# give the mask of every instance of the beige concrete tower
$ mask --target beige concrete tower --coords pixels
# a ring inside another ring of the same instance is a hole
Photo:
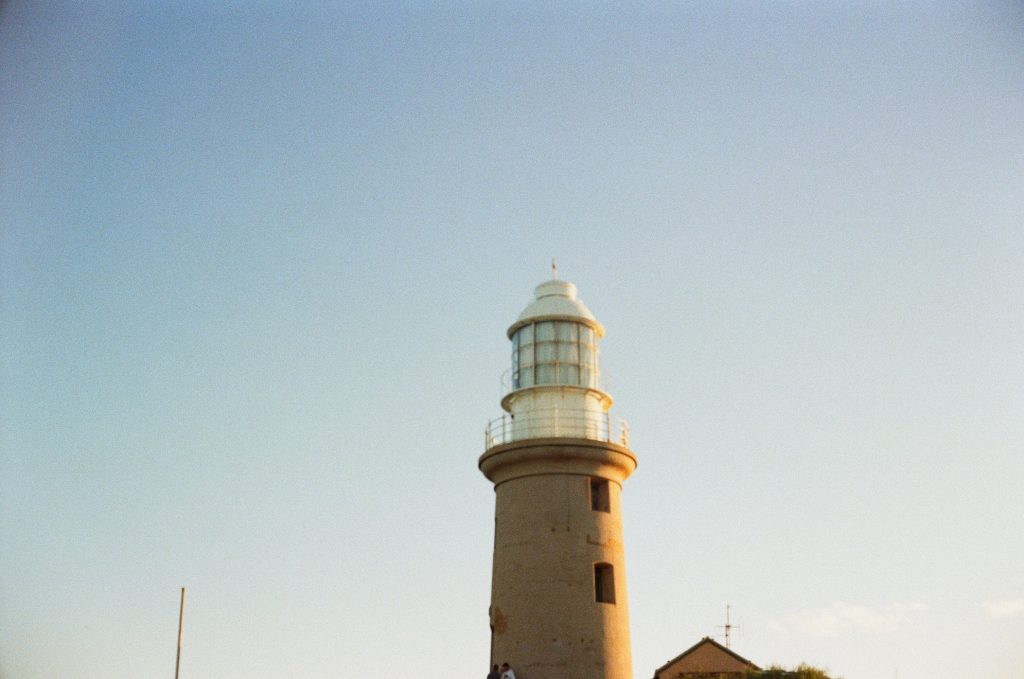
[[[574,284],[553,279],[536,287],[535,297],[507,332],[512,342],[512,366],[502,406],[507,414],[489,424],[479,468],[496,487],[495,540],[490,614],[492,664],[510,662],[519,679],[632,679],[620,498],[622,483],[636,468],[636,458],[628,447],[628,430],[623,420],[613,422],[608,412],[613,399],[601,388],[597,341],[605,334],[603,328],[578,298]]]

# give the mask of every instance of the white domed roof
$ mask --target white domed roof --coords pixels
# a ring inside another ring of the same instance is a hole
[[[578,322],[592,327],[600,338],[604,336],[604,329],[589,310],[577,296],[577,287],[568,281],[553,279],[542,283],[535,288],[535,298],[523,311],[507,332],[510,339],[515,331],[529,323],[540,320],[569,320]]]

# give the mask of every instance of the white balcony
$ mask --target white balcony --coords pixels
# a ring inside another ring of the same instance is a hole
[[[541,438],[580,438],[614,443],[629,448],[629,425],[623,418],[613,417],[608,412],[550,409],[545,410],[533,410],[513,416],[507,414],[488,423],[485,432],[485,449],[521,440]]]

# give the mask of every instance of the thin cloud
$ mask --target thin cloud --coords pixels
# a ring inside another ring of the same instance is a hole
[[[1005,599],[1003,600],[989,601],[984,603],[983,607],[988,615],[993,619],[1007,619],[1024,613],[1024,599]]]
[[[773,621],[769,626],[775,631],[785,633],[800,633],[818,637],[839,637],[849,632],[888,633],[897,631],[907,625],[914,614],[926,610],[927,606],[919,603],[907,604],[895,604],[879,608],[873,608],[861,605],[838,602],[824,609],[793,613],[780,620]]]

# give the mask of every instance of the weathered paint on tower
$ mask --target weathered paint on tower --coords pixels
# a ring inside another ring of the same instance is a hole
[[[519,679],[632,679],[621,513],[621,483],[636,469],[636,458],[628,446],[628,428],[608,415],[613,399],[601,388],[598,343],[605,330],[578,298],[574,284],[553,279],[536,287],[535,298],[508,330],[513,352],[508,391],[501,404],[508,414],[488,425],[479,468],[496,486],[495,538],[490,615],[492,664],[510,662]]]

